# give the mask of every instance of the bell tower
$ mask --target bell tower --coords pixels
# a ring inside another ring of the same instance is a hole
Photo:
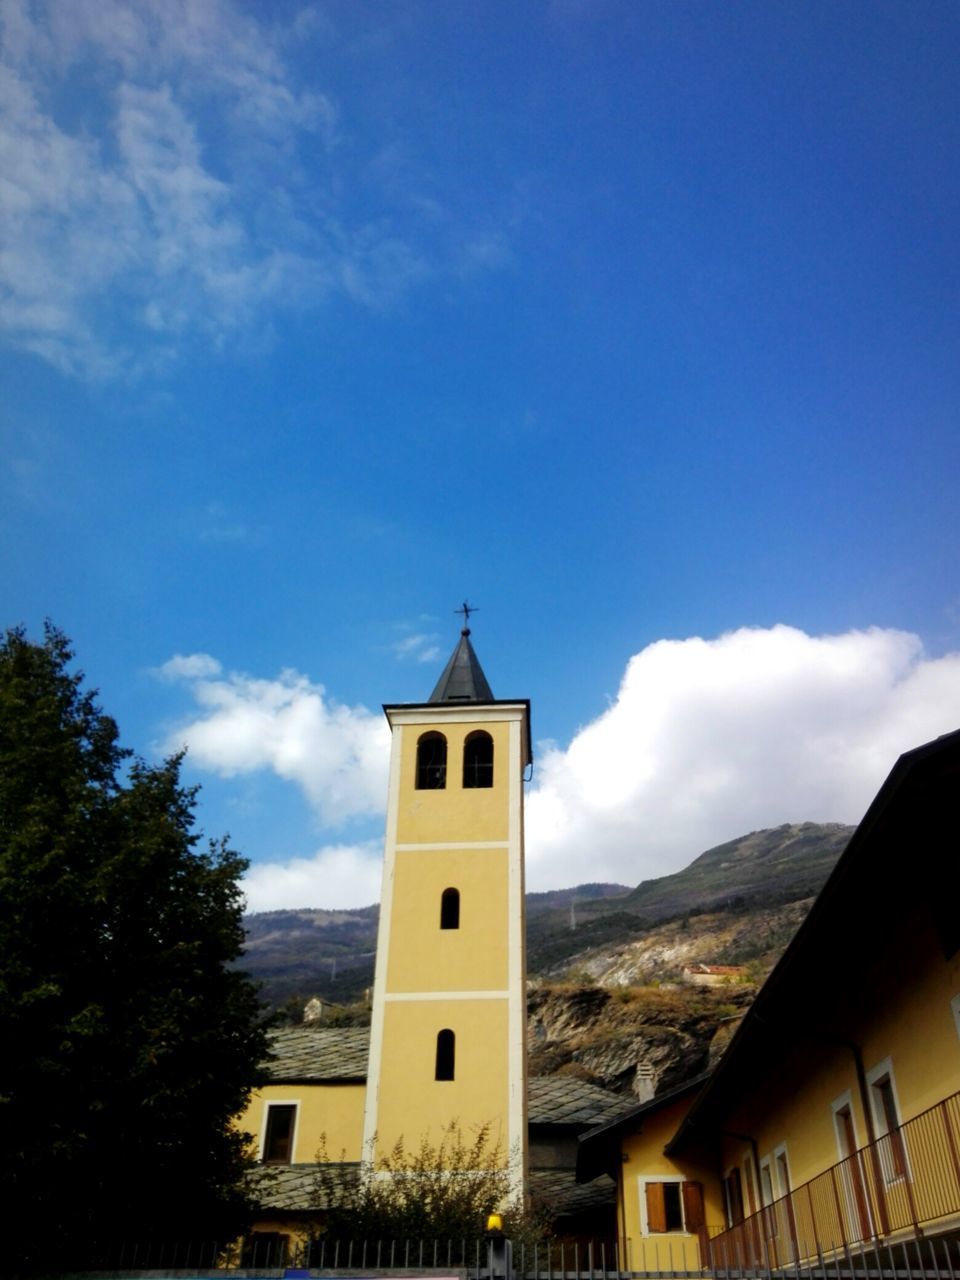
[[[456,1120],[466,1141],[484,1124],[510,1164],[514,1193],[526,1191],[526,1013],[523,832],[523,773],[531,761],[529,701],[495,699],[470,641],[467,625],[428,702],[384,706],[392,735],[385,848],[364,1124],[364,1160],[371,1160],[402,1137],[409,1151],[424,1138],[437,1144],[443,1128]]]

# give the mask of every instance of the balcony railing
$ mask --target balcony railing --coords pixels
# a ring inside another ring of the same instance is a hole
[[[732,1227],[720,1230],[705,1241],[706,1266],[719,1270],[751,1268],[775,1270],[846,1249],[858,1248],[948,1223],[951,1218],[960,1218],[960,1094],[954,1094]]]

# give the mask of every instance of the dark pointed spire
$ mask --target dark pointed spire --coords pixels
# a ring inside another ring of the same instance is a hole
[[[460,639],[429,699],[429,703],[482,703],[495,701],[494,697],[469,638],[471,630],[465,625],[461,630]]]

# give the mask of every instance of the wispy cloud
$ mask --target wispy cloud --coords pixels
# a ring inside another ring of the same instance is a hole
[[[422,212],[390,217],[390,191],[381,191],[384,207],[363,209],[342,195],[345,175],[337,170],[339,111],[329,95],[302,81],[286,57],[291,31],[242,12],[227,0],[78,0],[65,6],[50,0],[0,0],[0,292],[0,336],[67,371],[92,376],[126,376],[170,362],[186,341],[199,337],[216,347],[268,323],[272,310],[317,306],[338,293],[365,307],[382,308],[438,268]],[[301,15],[293,25],[315,33],[324,26]]]
[[[402,661],[415,661],[419,663],[435,662],[440,656],[440,650],[437,641],[438,637],[433,632],[406,636],[393,644],[392,649],[396,657]]]

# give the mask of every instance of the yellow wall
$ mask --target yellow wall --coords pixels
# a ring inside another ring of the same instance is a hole
[[[390,951],[386,982],[389,992],[505,990],[508,982],[507,916],[507,853],[506,849],[475,850],[418,850],[397,852]],[[460,928],[441,930],[440,926],[441,893],[452,886],[460,892]]]
[[[390,1002],[385,1009],[384,1043],[403,1055],[402,1070],[385,1070],[381,1078],[378,1131],[380,1149],[388,1149],[402,1136],[408,1149],[415,1148],[423,1136],[437,1143],[443,1127],[453,1121],[460,1122],[465,1140],[471,1139],[476,1124],[492,1123],[491,1140],[505,1144],[508,1089],[506,1052],[507,1032],[507,1000],[437,1001]],[[446,1027],[454,1031],[456,1038],[455,1080],[435,1081],[436,1032]]]
[[[508,809],[506,798],[508,789],[509,725],[505,723],[442,722],[403,726],[396,839],[399,844],[441,843],[452,838],[458,841],[505,841],[508,837]],[[441,731],[447,739],[447,786],[438,790],[416,790],[415,783],[417,741],[427,731]],[[467,735],[475,730],[484,730],[490,734],[494,743],[493,787],[488,788],[466,788],[462,786],[463,744]]]
[[[362,1083],[348,1084],[309,1083],[305,1084],[270,1084],[254,1095],[238,1126],[252,1135],[257,1153],[262,1147],[267,1102],[299,1103],[292,1163],[310,1163],[315,1162],[322,1135],[326,1134],[326,1147],[328,1160],[359,1161],[361,1152],[365,1087]]]
[[[705,1220],[709,1227],[724,1222],[721,1189],[714,1170],[694,1161],[675,1162],[664,1155],[664,1147],[676,1130],[695,1096],[693,1091],[644,1115],[639,1130],[625,1138],[622,1147],[622,1185],[619,1189],[628,1251],[628,1268],[634,1270],[698,1270],[701,1264],[697,1235],[688,1232],[652,1233],[643,1230],[643,1203],[646,1180],[665,1181],[676,1179],[698,1182],[702,1185]]]
[[[932,929],[919,911],[903,919],[903,931],[864,959],[863,972],[838,979],[837,990],[824,992],[824,1023],[829,1033],[818,1038],[815,1029],[799,1024],[785,1056],[771,1056],[764,1085],[734,1109],[723,1127],[755,1137],[761,1160],[785,1143],[792,1188],[809,1180],[840,1160],[832,1104],[848,1091],[859,1146],[869,1141],[852,1051],[829,1040],[842,1038],[860,1045],[865,1072],[889,1058],[903,1122],[960,1089],[960,1040],[949,1001],[960,992],[960,955],[945,961]],[[723,1148],[723,1168],[742,1163],[749,1147],[726,1137]]]

